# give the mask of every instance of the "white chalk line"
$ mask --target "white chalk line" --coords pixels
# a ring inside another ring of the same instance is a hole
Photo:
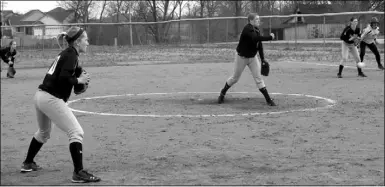
[[[317,96],[302,94],[292,94],[274,93],[270,93],[273,95],[282,95],[301,96],[314,98],[324,100],[328,102],[329,104],[325,106],[320,107],[300,109],[280,111],[274,112],[262,112],[231,114],[206,114],[196,115],[180,114],[170,115],[148,114],[122,114],[114,113],[94,112],[81,110],[70,108],[72,111],[80,113],[96,115],[110,116],[129,117],[148,117],[161,118],[184,117],[196,118],[215,117],[227,117],[244,116],[267,115],[282,114],[284,113],[297,112],[314,111],[329,108],[335,106],[336,101],[328,98]],[[129,96],[154,95],[163,95],[186,94],[218,94],[218,92],[172,92],[170,93],[150,93],[130,94],[112,95],[98,96],[82,98],[74,100],[68,102],[68,107],[72,103],[79,102],[77,101],[85,100],[116,97]],[[229,92],[229,94],[251,94],[256,92]]]
[[[291,61],[286,61],[283,63],[297,63],[306,64],[310,65],[323,66],[338,67],[340,65],[338,64],[339,65],[331,64],[327,64],[319,63],[311,62],[307,62]],[[367,68],[366,67],[362,68],[363,70],[367,69],[372,70],[379,70],[380,72],[380,69],[376,68]],[[354,69],[358,67],[356,66],[348,66],[344,65],[345,68],[350,68]]]

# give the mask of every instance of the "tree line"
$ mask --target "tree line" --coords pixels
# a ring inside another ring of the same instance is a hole
[[[66,9],[71,9],[75,12],[74,21],[84,23],[97,20],[100,22],[124,22],[128,21],[131,14],[131,21],[142,22],[150,21],[153,22],[162,21],[185,18],[225,17],[238,16],[244,16],[249,12],[256,12],[260,15],[283,15],[292,14],[294,9],[298,4],[311,5],[329,4],[335,7],[338,12],[359,11],[369,11],[371,10],[384,11],[384,0],[378,0],[355,1],[347,0],[336,1],[316,0],[306,0],[300,1],[296,0],[288,1],[279,1],[275,0],[257,1],[253,0],[245,1],[233,1],[193,0],[144,0],[140,1],[136,0],[127,1],[123,0],[108,1],[82,0],[72,0],[70,1],[57,1],[59,6]]]
[[[122,0],[109,1],[83,0],[73,0],[69,1],[57,1],[59,6],[68,10],[70,9],[75,12],[73,22],[78,23],[99,22],[101,23],[110,22],[155,22],[188,18],[225,17],[245,16],[250,12],[255,12],[261,15],[284,15],[293,14],[296,7],[301,3],[304,7],[309,6],[330,4],[335,12],[368,11],[373,10],[380,11],[384,11],[384,0],[376,0],[357,1],[349,0],[331,1],[323,0],[286,0],[282,1],[274,0],[257,1],[253,0],[245,1],[234,1],[222,0],[220,1],[208,0],[132,0],[128,1]],[[154,36],[157,43],[162,41],[160,32],[167,33],[170,26],[166,24],[155,24],[148,27],[150,34]],[[237,20],[233,25],[235,30],[240,26]],[[116,36],[119,37],[119,29],[116,29]]]

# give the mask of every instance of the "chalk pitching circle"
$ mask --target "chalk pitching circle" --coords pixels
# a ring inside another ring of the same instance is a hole
[[[70,108],[72,111],[80,113],[98,115],[108,116],[131,117],[150,117],[159,118],[164,117],[162,118],[183,117],[199,118],[208,117],[225,117],[244,116],[267,115],[280,114],[293,112],[297,112],[314,111],[333,107],[336,103],[336,101],[328,98],[317,96],[302,94],[292,94],[274,93],[270,93],[273,95],[282,95],[297,96],[301,96],[324,100],[328,102],[329,104],[325,106],[320,107],[300,109],[271,112],[260,112],[250,113],[228,114],[213,114],[191,115],[184,114],[168,115],[146,114],[122,114],[112,113],[94,112],[86,111]],[[113,95],[99,96],[82,98],[70,101],[68,101],[68,106],[73,103],[83,100],[88,100],[106,98],[118,97],[127,96],[131,96],[154,95],[162,95],[185,94],[219,94],[216,92],[174,92],[172,93],[151,93],[129,94]],[[248,94],[254,92],[229,92],[229,94]]]

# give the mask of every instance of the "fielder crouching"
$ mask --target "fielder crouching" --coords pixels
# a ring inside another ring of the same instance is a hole
[[[16,41],[11,41],[8,47],[1,48],[0,51],[0,56],[3,62],[5,62],[9,67],[8,66],[7,77],[10,78],[14,78],[14,76],[16,73],[15,68],[14,70],[15,55],[17,54],[16,49]]]
[[[260,17],[256,14],[252,13],[248,15],[248,24],[244,28],[241,34],[240,39],[238,45],[236,49],[235,60],[235,67],[233,75],[227,80],[223,89],[222,89],[218,98],[218,103],[220,104],[224,102],[225,95],[228,89],[236,83],[239,79],[246,65],[248,66],[251,72],[257,87],[264,96],[268,105],[273,106],[277,106],[274,102],[270,97],[264,82],[262,78],[261,69],[261,63],[256,56],[258,50],[260,55],[262,63],[267,64],[264,58],[263,50],[262,45],[262,41],[268,41],[274,39],[274,34],[272,33],[268,36],[261,36],[260,31],[258,27],[260,24]],[[264,75],[267,76],[267,74]]]

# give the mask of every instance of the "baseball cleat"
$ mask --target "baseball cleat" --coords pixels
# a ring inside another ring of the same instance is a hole
[[[267,102],[269,106],[277,106],[273,100],[271,100]]]
[[[224,97],[226,97],[222,94],[220,94],[220,96],[218,98],[218,104],[222,104],[224,101]]]
[[[341,74],[337,74],[338,79],[339,78],[342,78],[342,75]]]
[[[42,168],[35,163],[36,162],[28,163],[23,162],[23,164],[21,168],[21,172],[28,172],[41,170]]]
[[[7,74],[7,78],[14,78],[14,76],[13,76],[8,73]]]
[[[361,77],[368,77],[363,73],[359,73],[358,76]]]
[[[72,181],[74,183],[83,183],[94,182],[98,182],[102,179],[98,177],[97,177],[92,174],[91,174],[84,170],[82,170],[77,173],[74,172],[73,174]]]
[[[381,64],[379,66],[378,64],[378,68],[381,70],[384,70],[384,68],[382,64]]]

